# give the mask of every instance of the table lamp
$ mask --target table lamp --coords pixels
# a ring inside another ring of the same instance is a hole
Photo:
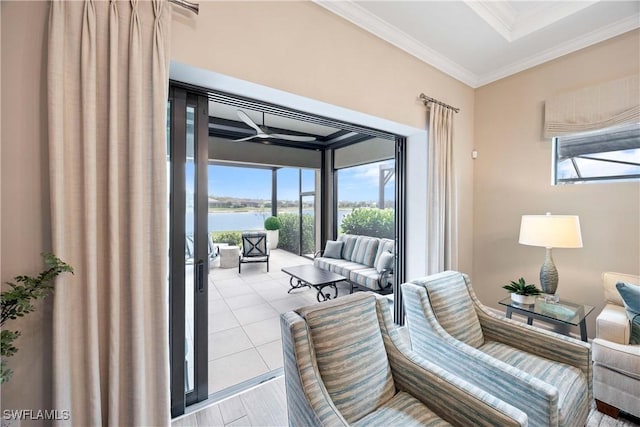
[[[540,270],[540,282],[543,293],[548,295],[544,298],[554,301],[558,301],[556,294],[558,282],[558,273],[552,257],[552,248],[579,248],[583,247],[579,219],[576,215],[552,215],[548,213],[544,215],[522,215],[519,238],[519,244],[543,247],[547,248],[544,262]]]

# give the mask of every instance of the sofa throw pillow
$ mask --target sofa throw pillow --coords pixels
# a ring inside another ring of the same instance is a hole
[[[341,259],[342,251],[344,242],[339,242],[331,240],[327,240],[324,252],[323,251],[323,256],[327,258]]]
[[[380,273],[386,269],[393,269],[394,257],[392,253],[388,251],[386,251],[381,254],[375,266],[376,269],[378,273]]]
[[[640,314],[640,286],[628,283],[623,282],[619,282],[615,285],[622,298],[627,311],[635,314]],[[631,318],[634,316],[630,316],[630,320]]]
[[[628,316],[631,322],[631,331],[629,344],[640,344],[640,286],[628,283],[617,282],[616,287],[622,298]]]

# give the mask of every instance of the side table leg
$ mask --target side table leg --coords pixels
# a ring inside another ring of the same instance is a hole
[[[527,319],[527,323],[528,325],[532,325],[533,321],[533,318],[529,317]]]
[[[510,319],[512,318],[512,312],[513,312],[511,308],[512,307],[507,307],[506,310],[506,317]]]
[[[580,330],[581,340],[585,342],[588,342],[587,332],[586,323],[586,319],[583,319],[580,323]]]

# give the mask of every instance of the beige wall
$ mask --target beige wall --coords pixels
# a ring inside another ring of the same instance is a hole
[[[48,5],[40,2],[4,2],[0,3],[2,18],[1,83],[2,87],[1,172],[1,245],[2,283],[19,274],[36,274],[43,268],[39,253],[50,249],[50,236],[48,182],[48,152],[46,146],[46,71],[45,30],[48,17]],[[49,408],[51,404],[51,297],[43,303],[36,303],[37,310],[23,319],[9,322],[6,326],[20,330],[23,334],[17,341],[18,353],[10,359],[9,366],[14,370],[13,379],[2,387],[2,408],[17,408],[34,409]]]
[[[424,130],[426,112],[417,95],[423,92],[462,109],[455,117],[455,124],[458,183],[460,187],[460,269],[471,272],[473,208],[473,165],[470,154],[473,146],[474,93],[472,89],[309,1],[290,2],[202,2],[199,17],[177,13],[172,26],[172,60],[365,113],[415,127]],[[416,165],[407,183],[417,192],[427,187],[422,178],[425,169]],[[416,264],[421,264],[426,254],[412,253]],[[413,212],[422,213],[421,207]]]
[[[640,31],[634,31],[510,77],[476,90],[475,141],[479,156],[475,162],[474,185],[474,213],[473,284],[482,301],[497,308],[497,301],[506,295],[500,286],[522,276],[539,284],[538,273],[544,258],[544,248],[518,245],[519,222],[522,214],[576,214],[580,216],[584,247],[580,249],[556,249],[553,256],[560,275],[559,292],[561,296],[597,307],[588,318],[589,336],[595,335],[595,318],[605,303],[599,275],[606,270],[638,274],[640,270],[640,183],[606,183],[551,186],[551,141],[542,138],[543,108],[545,99],[555,94],[639,72],[640,57]]]
[[[461,113],[456,115],[457,153],[460,158],[460,181],[463,209],[461,219],[461,267],[468,272],[471,268],[472,214],[472,165],[469,154],[473,143],[473,90],[412,57],[309,2],[201,2],[201,14],[195,18],[189,15],[173,19],[172,59],[214,71],[420,128],[425,128],[425,108],[416,97],[423,92],[461,108]],[[2,270],[0,280],[6,281],[17,274],[38,272],[40,266],[39,253],[50,248],[48,184],[48,154],[46,146],[46,31],[48,8],[47,2],[21,2],[1,1],[2,77],[1,256]],[[50,407],[51,373],[51,300],[47,300],[26,319],[12,323],[24,332],[18,343],[20,353],[9,361],[17,379],[2,388],[2,408],[46,408]],[[413,184],[417,189],[425,184],[419,182]]]

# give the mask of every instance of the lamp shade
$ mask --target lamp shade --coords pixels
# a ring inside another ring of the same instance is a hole
[[[519,244],[552,248],[579,248],[583,247],[580,225],[578,216],[572,215],[522,215],[519,239]]]

